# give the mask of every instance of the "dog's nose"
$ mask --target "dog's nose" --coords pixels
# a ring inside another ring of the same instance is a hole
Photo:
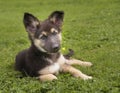
[[[60,48],[59,44],[54,44],[53,47],[53,51],[57,52]]]

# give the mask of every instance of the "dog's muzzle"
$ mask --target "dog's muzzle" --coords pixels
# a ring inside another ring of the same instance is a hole
[[[60,49],[60,45],[59,44],[55,44],[52,46],[52,50],[54,53],[59,51]]]

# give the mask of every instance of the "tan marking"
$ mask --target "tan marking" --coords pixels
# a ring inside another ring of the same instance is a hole
[[[41,47],[45,45],[41,42],[42,41],[38,39],[34,39],[34,43],[35,45],[40,51],[47,52],[46,50]]]
[[[49,19],[51,20],[49,21],[52,21],[54,24],[56,19],[57,18],[53,17]]]
[[[33,20],[32,25],[36,27],[36,26],[40,24],[38,21],[34,21]]]
[[[45,81],[50,81],[58,79],[57,78],[55,75],[51,74],[47,74],[45,75],[41,75],[40,74],[39,79],[44,82]]]
[[[58,32],[55,28],[51,28],[51,33],[55,33],[54,32],[58,33]]]
[[[58,34],[60,41],[62,41],[62,37],[61,33]]]
[[[44,30],[40,35],[39,37],[40,39],[43,35],[47,36],[47,34]]]
[[[84,80],[92,79],[92,77],[82,73],[82,72],[75,68],[69,65],[65,64],[62,66],[62,71],[65,72],[69,72],[70,73],[75,77],[79,77],[83,79]]]
[[[34,32],[32,32],[28,31],[29,34],[32,40],[34,40]]]
[[[85,66],[89,67],[93,65],[92,64],[91,62],[86,62],[75,59],[69,59],[71,60],[66,60],[66,63],[70,65],[74,65],[74,64],[78,65]]]
[[[51,65],[53,62],[51,59],[47,58],[46,59]]]
[[[47,34],[44,30],[42,33],[42,34],[47,36]]]

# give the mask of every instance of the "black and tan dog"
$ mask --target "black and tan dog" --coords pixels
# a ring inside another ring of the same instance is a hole
[[[72,64],[76,64],[84,66],[89,66],[93,65],[89,62],[84,62],[79,60],[73,59],[67,59],[59,52],[61,43],[61,28],[64,16],[64,12],[62,11],[54,11],[46,20],[42,22],[40,21],[35,17],[31,14],[27,13],[24,14],[24,19],[23,19],[26,30],[28,33],[29,38],[31,42],[31,47],[19,53],[16,57],[16,61],[15,66],[16,70],[27,73],[27,75],[32,76],[38,77],[41,81],[45,81],[49,80],[51,81],[55,79],[57,79],[56,74],[58,74],[60,72],[67,72],[71,73],[74,77],[79,77],[85,80],[90,79],[92,79],[92,77],[84,74],[80,71],[71,66]]]

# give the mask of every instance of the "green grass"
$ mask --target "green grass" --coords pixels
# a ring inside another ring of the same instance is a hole
[[[120,0],[30,0],[0,0],[0,93],[120,93]],[[25,31],[22,21],[24,12],[28,12],[32,13],[38,17],[39,19],[43,20],[54,10],[65,10],[65,16],[63,28],[63,39],[62,46],[66,48],[66,50],[61,52],[66,53],[68,48],[74,49],[75,53],[74,57],[80,59],[87,61],[91,61],[95,66],[88,68],[78,66],[74,66],[79,69],[85,73],[93,76],[93,80],[84,81],[73,77],[69,74],[62,74],[58,75],[58,80],[51,82],[43,82],[45,83],[39,81],[34,78],[29,77],[19,78],[23,75],[21,73],[14,71],[14,60],[17,53],[22,50],[29,47],[30,43],[27,37],[27,33]]]

